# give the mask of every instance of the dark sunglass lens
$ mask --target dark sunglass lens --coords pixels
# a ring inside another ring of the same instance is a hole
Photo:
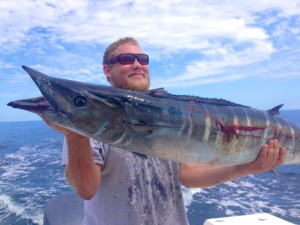
[[[133,64],[134,60],[135,60],[135,56],[130,54],[123,54],[121,55],[120,55],[119,59],[121,64]]]
[[[140,64],[145,65],[147,65],[149,61],[148,55],[138,55],[137,57]]]

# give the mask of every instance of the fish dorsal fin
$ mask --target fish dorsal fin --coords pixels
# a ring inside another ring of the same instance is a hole
[[[158,96],[165,96],[169,94],[164,88],[158,88],[150,90],[147,92],[149,95]]]
[[[279,115],[279,112],[280,108],[284,105],[282,104],[279,105],[267,111],[269,114],[274,116],[275,115]]]
[[[149,158],[145,155],[141,153],[136,152],[132,152],[133,154],[144,160],[148,159]]]
[[[168,93],[164,88],[156,88],[158,89],[153,89],[148,91],[147,94],[148,94],[154,97],[163,98],[167,98],[184,101],[191,101],[208,104],[222,106],[232,106],[249,108],[250,107],[246,106],[228,101],[223,99],[211,98],[205,98],[196,96],[182,95],[176,95]]]

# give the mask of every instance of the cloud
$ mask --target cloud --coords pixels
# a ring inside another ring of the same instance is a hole
[[[163,1],[145,0],[87,1],[83,0],[73,1],[39,1],[30,0],[21,2],[9,1],[1,3],[0,30],[0,50],[9,54],[24,54],[24,58],[29,58],[33,54],[48,65],[36,65],[47,72],[53,72],[74,79],[85,77],[90,81],[95,80],[95,74],[100,74],[100,70],[93,65],[98,62],[82,55],[78,52],[72,51],[75,45],[90,47],[95,46],[104,46],[120,37],[127,36],[133,36],[137,38],[148,52],[158,60],[180,54],[194,54],[183,65],[184,71],[175,75],[167,83],[175,85],[184,81],[188,81],[192,83],[202,83],[197,79],[203,79],[216,82],[236,78],[229,70],[235,67],[248,65],[266,61],[289,43],[277,41],[287,35],[299,37],[299,22],[300,2],[291,0],[266,0],[240,1],[236,0],[212,1],[204,1],[192,0],[188,2],[181,0],[167,0]],[[69,66],[64,66],[62,62],[69,62]],[[52,55],[46,52],[52,50]],[[52,71],[56,66],[58,71]]]
[[[231,1],[213,1],[209,3],[195,0],[188,3],[176,0],[168,1],[144,1],[129,1],[124,0],[114,1],[87,1],[79,0],[74,2],[68,1],[31,1],[19,2],[7,1],[2,5],[1,22],[1,33],[6,34],[1,39],[1,43],[9,43],[18,45],[23,41],[27,41],[27,34],[35,29],[39,28],[47,30],[51,36],[65,42],[88,42],[106,44],[121,36],[133,34],[151,46],[175,51],[179,49],[193,49],[202,48],[201,44],[197,45],[198,40],[204,40],[208,38],[227,38],[237,41],[248,41],[259,40],[268,38],[263,29],[255,24],[259,14],[269,10],[277,11],[277,17],[298,15],[300,4],[296,5],[295,1],[273,1],[253,1],[249,2]],[[180,42],[186,45],[175,45]],[[289,6],[295,6],[292,11]]]

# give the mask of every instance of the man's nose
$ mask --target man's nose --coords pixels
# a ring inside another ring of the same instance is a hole
[[[135,58],[133,63],[133,67],[136,68],[142,68],[142,64],[136,59],[138,58]]]

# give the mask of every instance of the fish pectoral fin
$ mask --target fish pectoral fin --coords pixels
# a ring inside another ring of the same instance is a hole
[[[174,126],[163,124],[151,124],[135,123],[131,123],[131,127],[136,131],[143,132],[145,131],[150,133],[156,130],[163,128],[171,128],[169,129],[176,128],[176,129],[179,128]]]
[[[154,132],[158,127],[153,125],[131,125],[131,129],[132,129],[137,132],[145,134],[150,134]]]
[[[133,154],[144,160],[147,160],[149,158],[147,156],[141,153],[133,152],[132,151]]]
[[[278,176],[279,176],[279,173],[274,169],[270,170],[272,171],[272,173]]]

